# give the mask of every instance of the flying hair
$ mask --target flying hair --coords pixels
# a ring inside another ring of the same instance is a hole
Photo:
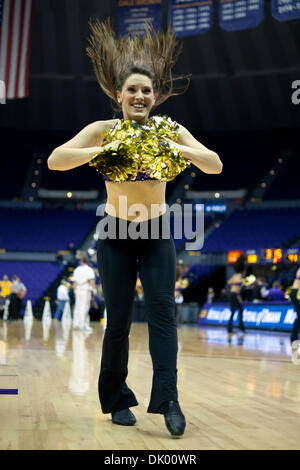
[[[121,107],[117,100],[117,90],[121,90],[124,83],[131,74],[138,73],[148,76],[152,81],[154,91],[156,99],[153,109],[165,101],[170,97],[179,95],[185,92],[189,85],[191,75],[173,76],[172,69],[182,51],[182,46],[176,38],[175,33],[168,28],[166,32],[156,31],[151,23],[147,22],[145,26],[145,34],[142,38],[136,35],[117,36],[110,24],[110,17],[105,22],[89,19],[90,30],[89,45],[86,50],[92,62],[95,74],[102,90],[112,101],[113,111],[120,112]],[[183,90],[175,90],[174,81],[186,79],[187,83]]]

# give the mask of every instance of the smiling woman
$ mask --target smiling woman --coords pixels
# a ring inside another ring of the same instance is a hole
[[[117,90],[117,100],[122,106],[123,117],[127,120],[135,120],[141,124],[145,124],[147,118],[155,102],[155,96],[152,84],[152,80],[147,76],[140,73],[134,73],[126,79],[121,91]]]
[[[221,173],[222,164],[218,156],[195,139],[189,131],[166,116],[148,116],[156,107],[170,97],[183,93],[175,90],[174,83],[179,78],[172,77],[172,69],[181,51],[173,32],[156,32],[148,24],[143,40],[137,36],[117,38],[108,21],[104,23],[90,22],[91,31],[90,44],[87,52],[92,61],[97,78],[102,89],[111,100],[115,111],[122,111],[123,119],[115,119],[93,123],[85,128],[72,139],[54,150],[48,160],[49,169],[67,170],[88,162],[106,176],[107,201],[105,209],[107,222],[117,227],[116,236],[99,231],[97,255],[99,273],[102,284],[107,314],[107,325],[104,338],[98,387],[100,403],[103,413],[111,413],[113,423],[127,426],[135,424],[136,420],[129,408],[138,405],[134,392],[126,385],[132,308],[138,272],[143,287],[149,328],[149,346],[153,367],[152,388],[148,412],[163,414],[167,428],[172,435],[180,436],[184,433],[186,422],[178,402],[177,381],[177,356],[178,346],[175,307],[176,252],[172,236],[165,237],[166,212],[165,195],[166,182],[172,179],[192,163],[206,173]],[[137,232],[140,226],[140,234],[148,233],[149,237],[132,238],[131,234]]]

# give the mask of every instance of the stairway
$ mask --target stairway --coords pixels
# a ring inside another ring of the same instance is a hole
[[[45,301],[45,297],[48,297],[50,301],[51,311],[53,314],[56,308],[57,289],[63,277],[69,277],[71,273],[67,265],[65,268],[53,282],[49,285],[47,289],[43,294],[37,301],[33,309],[33,313],[35,318],[41,320],[43,312]]]

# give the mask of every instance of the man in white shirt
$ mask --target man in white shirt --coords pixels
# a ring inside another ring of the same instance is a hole
[[[89,326],[89,321],[88,312],[89,312],[92,294],[96,296],[95,276],[94,272],[92,268],[88,266],[89,261],[88,257],[86,253],[81,256],[80,265],[73,271],[74,284],[75,304],[73,314],[73,329],[90,330],[92,329]]]
[[[55,319],[60,321],[61,320],[65,305],[67,301],[70,301],[69,292],[67,285],[67,282],[65,278],[63,278],[57,290],[57,307],[54,316]]]

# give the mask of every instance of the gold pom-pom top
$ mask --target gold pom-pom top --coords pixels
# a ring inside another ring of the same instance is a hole
[[[108,179],[115,182],[131,181],[151,179],[155,179],[163,181],[171,181],[180,173],[190,166],[190,162],[185,159],[179,150],[170,146],[168,142],[163,139],[166,137],[175,142],[177,141],[179,128],[178,124],[166,116],[161,116],[157,115],[147,119],[146,123],[142,125],[134,121],[120,119],[113,128],[104,133],[104,139],[108,143],[118,140],[121,142],[116,150],[104,150],[95,155],[89,165],[94,167]]]

